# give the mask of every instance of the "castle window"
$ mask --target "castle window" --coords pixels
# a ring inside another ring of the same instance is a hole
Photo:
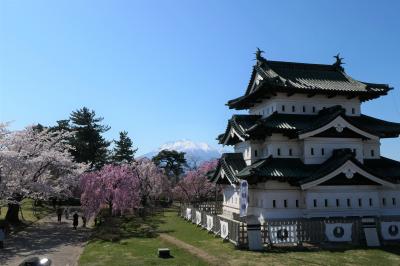
[[[328,200],[326,198],[324,201],[325,207],[328,207]]]
[[[351,207],[351,200],[349,199],[347,199],[347,207]]]
[[[277,155],[280,156],[281,156],[281,151],[279,147],[277,150]]]
[[[315,198],[313,201],[313,206],[316,207],[317,207],[317,200]]]
[[[338,199],[336,199],[336,207],[340,207],[340,200]]]
[[[382,198],[382,205],[385,206],[386,206],[386,198]]]
[[[296,109],[294,105],[292,107],[292,112],[293,112],[297,111],[294,109]]]
[[[324,155],[325,153],[325,151],[323,147],[321,150],[321,155]]]
[[[362,207],[362,200],[360,197],[358,200],[358,206],[361,207]]]
[[[272,202],[273,208],[276,208],[276,200],[273,200]]]
[[[369,206],[373,206],[373,202],[372,198],[369,198]]]
[[[303,113],[307,112],[306,111],[306,107],[304,105],[302,108]]]
[[[254,156],[257,157],[258,157],[258,150],[255,150],[254,152]]]
[[[372,150],[371,150],[370,154],[371,152],[371,157],[374,157],[375,156],[375,152],[376,151]]]
[[[292,149],[289,149],[289,156],[292,156],[293,154]]]
[[[355,108],[352,108],[352,114],[355,114]]]
[[[296,207],[297,209],[299,206],[299,200],[297,200],[295,201]]]
[[[396,198],[393,197],[392,200],[392,205],[395,206],[396,204]]]
[[[314,105],[312,108],[312,112],[315,113],[316,111],[316,107]]]
[[[282,107],[282,112],[285,112],[285,105],[282,105],[281,109]]]
[[[311,154],[313,157],[314,153],[314,148],[311,148]]]
[[[287,200],[284,200],[284,207],[287,208]]]

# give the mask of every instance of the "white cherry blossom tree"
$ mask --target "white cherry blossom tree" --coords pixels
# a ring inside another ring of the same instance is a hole
[[[19,223],[18,215],[20,202],[25,198],[42,199],[47,199],[51,197],[67,197],[71,195],[72,189],[78,185],[79,177],[86,169],[86,165],[74,162],[73,158],[70,153],[71,148],[68,144],[67,139],[71,137],[71,133],[63,131],[57,131],[40,127],[29,126],[22,130],[12,132],[7,130],[4,124],[0,126],[0,199],[7,202],[9,207],[6,216],[6,221],[13,223]]]

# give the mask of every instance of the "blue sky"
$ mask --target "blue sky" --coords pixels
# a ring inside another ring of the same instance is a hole
[[[256,46],[262,48],[267,59],[316,63],[333,63],[333,56],[339,51],[344,58],[346,72],[360,80],[389,84],[395,88],[390,95],[363,105],[363,113],[400,123],[400,28],[400,1],[188,1],[81,1],[1,0],[0,5],[0,121],[14,121],[11,128],[18,129],[33,123],[52,125],[57,120],[67,118],[71,111],[86,106],[96,111],[112,129],[105,135],[109,139],[116,138],[120,130],[127,130],[141,154],[153,149],[165,142],[184,138],[196,141],[204,141],[216,146],[215,137],[225,129],[227,120],[234,112],[225,106],[226,101],[243,94],[249,79]],[[400,160],[400,139],[383,140],[382,153]]]

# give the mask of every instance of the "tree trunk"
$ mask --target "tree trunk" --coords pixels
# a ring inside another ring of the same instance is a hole
[[[109,202],[109,215],[111,218],[112,214],[112,202]]]
[[[19,214],[20,206],[19,204],[10,204],[9,202],[7,213],[5,218],[6,222],[14,225],[16,224],[20,224],[21,222],[19,218]]]

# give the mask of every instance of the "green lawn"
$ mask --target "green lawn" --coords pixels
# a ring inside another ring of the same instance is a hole
[[[19,216],[21,220],[21,221],[28,224],[36,221],[46,216],[52,212],[53,211],[48,205],[38,206],[36,208],[36,215],[33,214],[33,200],[29,199],[26,199],[22,201],[21,210],[22,208],[22,217],[20,212]],[[0,221],[4,219],[7,212],[7,207],[1,207],[1,210]]]
[[[210,254],[217,256],[224,261],[230,262],[231,265],[263,265],[267,264],[272,265],[345,265],[400,265],[400,246],[392,247],[383,249],[351,249],[309,250],[298,251],[294,250],[275,250],[268,252],[254,252],[238,250],[230,243],[222,243],[221,239],[209,234],[204,230],[184,220],[176,215],[176,212],[165,212],[165,223],[161,224],[160,229],[168,231],[170,235],[174,236],[179,239],[204,250]]]
[[[371,249],[357,248],[341,249],[337,248],[329,250],[325,249],[301,250],[274,249],[268,252],[254,252],[238,250],[230,243],[223,243],[221,239],[190,223],[177,216],[176,211],[169,210],[163,214],[157,215],[145,220],[133,220],[116,223],[114,227],[104,227],[96,231],[95,239],[89,243],[80,259],[80,265],[203,265],[203,262],[184,251],[159,239],[153,232],[164,232],[187,243],[197,247],[218,258],[222,261],[221,265],[331,265],[400,265],[400,246],[382,249]],[[158,247],[170,247],[174,258],[165,260],[156,258],[156,251]]]
[[[206,265],[204,262],[185,251],[165,242],[158,237],[157,232],[159,227],[164,221],[164,216],[160,214],[144,219],[139,218],[131,219],[115,219],[108,221],[103,225],[96,228],[93,235],[93,239],[89,242],[79,260],[79,265],[173,265]],[[158,258],[157,253],[157,248],[170,247],[172,258],[164,259]]]

